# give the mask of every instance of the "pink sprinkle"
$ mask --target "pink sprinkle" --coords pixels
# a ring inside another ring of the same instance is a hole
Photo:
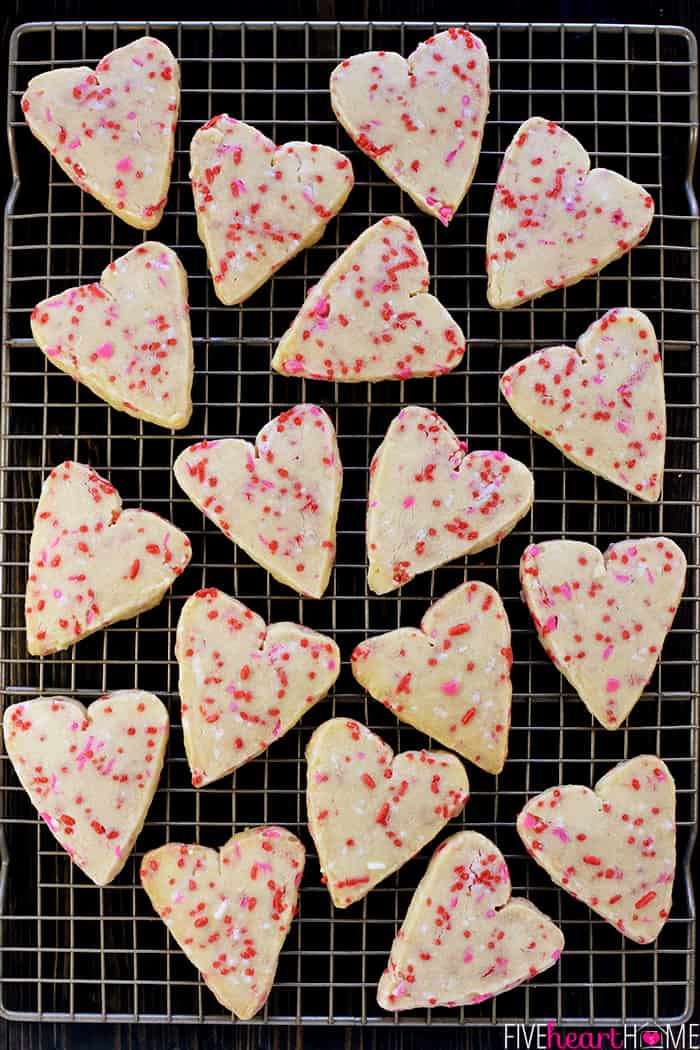
[[[543,631],[544,635],[553,631],[557,628],[558,622],[558,617],[555,615],[551,615],[547,620],[544,625]]]
[[[538,822],[536,817],[532,813],[527,813],[524,818],[523,823],[526,828],[532,828],[536,826]]]
[[[622,420],[618,420],[616,424],[616,428],[619,432],[624,434],[628,431],[629,427],[628,423]]]
[[[132,120],[136,119],[137,115],[135,111],[130,111],[127,115],[127,119]]]
[[[627,575],[618,573],[615,574],[615,578],[618,582],[625,583],[629,582],[631,578]]]
[[[262,833],[263,837],[268,838],[279,838],[279,831],[275,828],[269,827],[263,829]]]
[[[468,950],[464,952],[463,960],[465,964],[471,963],[473,959],[473,953]]]
[[[458,682],[453,679],[442,684],[440,688],[443,694],[453,696],[458,692],[459,686]]]
[[[92,747],[95,738],[91,735],[88,739],[82,752],[77,755],[76,762],[81,772],[82,772],[89,753]]]
[[[406,497],[403,503],[403,509],[407,509],[414,505],[415,501],[414,496],[410,496]]]
[[[60,347],[50,347],[45,350],[47,356],[52,357],[57,357],[60,353]]]
[[[563,595],[568,599],[566,600],[571,600],[572,596],[572,592],[570,586],[566,583],[561,585],[560,590]]]
[[[603,653],[603,660],[606,661],[609,657],[613,651],[614,647],[612,644],[608,644]]]
[[[551,829],[553,835],[557,837],[564,843],[570,841],[570,838],[564,828],[559,827],[555,827]]]
[[[105,342],[98,347],[96,351],[97,355],[102,358],[111,358],[114,352],[114,348],[113,344],[109,342]]]
[[[619,689],[620,685],[620,680],[615,677],[609,677],[606,684],[606,692],[610,693],[614,693]]]
[[[438,219],[442,222],[444,226],[447,226],[453,215],[453,208],[446,206],[442,206],[438,211]]]
[[[118,171],[123,172],[129,172],[132,168],[132,159],[128,156],[124,156],[117,162],[116,167]]]
[[[302,370],[304,366],[303,362],[295,360],[284,361],[284,368],[285,372],[290,373],[296,373]]]

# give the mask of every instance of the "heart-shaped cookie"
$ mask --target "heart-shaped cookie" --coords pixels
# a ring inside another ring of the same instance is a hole
[[[331,103],[337,119],[354,141],[420,208],[447,226],[471,185],[479,157],[489,102],[489,59],[484,43],[467,29],[453,27],[422,42],[407,60],[397,53],[380,51],[358,54],[340,63],[330,76]]]
[[[121,499],[115,488],[87,465],[68,461],[55,468],[45,479],[35,514],[29,554],[29,569],[25,606],[27,645],[30,654],[45,655],[63,650],[105,626],[154,608],[189,562],[192,553],[188,537],[164,518],[140,509],[122,511]]]
[[[178,429],[190,422],[193,351],[187,299],[187,276],[175,252],[158,242],[144,242],[110,264],[103,272],[99,283],[71,288],[36,305],[31,317],[33,338],[53,364],[83,384],[116,409],[164,427]]]
[[[531,798],[517,818],[517,830],[531,857],[547,872],[553,881],[576,899],[580,899],[629,938],[641,944],[656,940],[670,912],[676,858],[675,835],[675,784],[666,764],[655,756],[641,755],[617,765],[598,781],[593,790],[581,785],[562,785]]]
[[[6,750],[19,779],[32,804],[62,847],[93,882],[103,887],[120,873],[142,828],[158,784],[168,739],[169,723],[167,709],[155,695],[137,690],[122,690],[96,700],[87,709],[77,701],[60,696],[23,701],[6,709],[2,723]]]
[[[508,309],[558,288],[567,287],[595,273],[636,246],[646,236],[654,215],[654,200],[643,187],[606,168],[590,169],[590,157],[582,145],[559,125],[539,117],[532,117],[520,127],[505,153],[494,192],[488,222],[486,255],[489,305],[497,309]]]
[[[180,98],[179,66],[168,47],[157,39],[143,37],[106,55],[94,70],[84,66],[54,69],[32,78],[22,99],[23,114],[33,134],[44,144],[70,179],[129,225],[143,229],[153,229],[161,220],[169,187]]]
[[[663,369],[653,326],[645,315],[635,309],[614,309],[590,326],[578,340],[575,349],[561,346],[540,350],[510,368],[501,379],[499,387],[517,416],[576,464],[611,481],[644,500],[653,501],[659,498],[664,465],[666,422]]]
[[[443,1006],[475,1005],[512,988],[556,964],[564,945],[563,935],[553,921],[525,898],[511,898],[511,883],[505,859],[495,844],[477,832],[463,830],[440,844],[413,896],[402,926],[394,941],[387,967],[379,981],[377,999],[381,1008],[392,1011]]]
[[[305,849],[297,837],[279,826],[262,826],[234,835],[219,851],[194,844],[169,843],[144,855],[140,874],[142,884],[154,908],[184,953],[198,970],[217,1000],[240,1019],[252,1018],[266,1002],[275,977],[279,955],[297,909],[298,889],[305,863]]]
[[[199,235],[205,247],[217,297],[226,305],[241,303],[269,279],[272,274],[302,250],[321,238],[330,219],[341,209],[355,181],[349,159],[328,146],[292,141],[278,147],[257,129],[224,114],[213,118],[195,133],[190,148],[192,184]]]
[[[520,577],[524,597],[545,651],[582,699],[589,711],[605,728],[615,729],[624,721],[642,693],[656,666],[666,635],[670,629],[685,585],[686,559],[681,549],[671,540],[662,536],[624,541],[610,546],[604,555],[595,547],[584,542],[559,540],[529,546],[521,556]]]
[[[176,655],[180,670],[179,687],[182,704],[182,730],[194,787],[212,783],[254,758],[296,724],[307,709],[327,694],[340,673],[340,653],[333,640],[295,623],[281,622],[267,626],[262,618],[235,599],[212,587],[192,595],[182,609],[176,632]]]
[[[394,418],[371,463],[367,516],[368,585],[373,592],[383,594],[402,586],[420,573],[431,570],[459,556],[477,552],[499,542],[529,510],[534,498],[534,477],[523,464],[500,451],[478,451],[467,454],[465,445],[438,414],[420,406],[407,406]]]
[[[424,615],[419,629],[405,627],[368,639],[356,647],[351,658],[352,672],[359,683],[401,719],[491,773],[499,773],[505,764],[510,723],[512,651],[510,645],[510,627],[502,601],[494,589],[482,582],[465,582],[435,602]]]
[[[305,596],[320,598],[326,588],[335,556],[335,532],[342,482],[342,469],[333,424],[325,412],[314,404],[300,404],[271,420],[258,434],[254,445],[241,439],[205,440],[182,451],[174,465],[175,477],[186,494],[224,533],[276,579]]]
[[[310,293],[298,315],[278,345],[271,364],[279,373],[332,381],[353,382],[432,376],[446,373],[458,365],[465,351],[464,334],[440,301],[426,291],[429,283],[429,265],[416,230],[404,219],[390,215],[367,229],[334,263]]]
[[[336,718],[323,723],[312,735],[306,750],[307,772],[307,807],[309,829],[317,849],[321,869],[335,907],[344,908],[366,896],[371,889],[401,867],[463,809],[470,793],[465,767],[453,754],[437,751],[409,751],[395,755],[390,747],[364,725],[350,719]]]

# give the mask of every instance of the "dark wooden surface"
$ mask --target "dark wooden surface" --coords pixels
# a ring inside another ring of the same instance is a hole
[[[2,1050],[120,1050],[241,1050],[424,1050],[429,1046],[441,1050],[472,1050],[503,1050],[502,1029],[432,1033],[421,1030],[414,1032],[367,1032],[345,1029],[233,1029],[229,1026],[204,1027],[186,1026],[139,1026],[55,1025],[5,1024],[0,1034]]]
[[[700,0],[576,0],[480,0],[456,6],[455,0],[295,0],[226,0],[193,7],[182,3],[153,0],[149,3],[71,0],[49,3],[13,1],[2,16],[0,43],[3,57],[2,70],[6,69],[9,36],[15,25],[26,21],[90,17],[94,19],[161,18],[283,18],[287,19],[340,18],[427,18],[455,20],[559,21],[658,22],[688,26],[697,33],[700,20]],[[326,1028],[237,1028],[233,1026],[147,1025],[59,1025],[0,1022],[0,1050],[224,1050],[423,1050],[430,1045],[438,1050],[503,1050],[503,1028],[439,1030],[364,1031],[360,1029]],[[4,198],[9,179],[4,140],[0,149],[0,191]],[[700,1020],[700,1011],[696,1004],[695,1021]]]

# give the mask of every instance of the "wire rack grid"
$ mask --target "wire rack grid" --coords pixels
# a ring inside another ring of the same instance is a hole
[[[333,120],[327,80],[337,60],[364,49],[393,49],[405,54],[438,27],[432,23],[80,23],[22,25],[11,41],[8,124],[15,180],[6,211],[0,450],[0,506],[3,526],[0,665],[2,701],[62,692],[88,701],[104,691],[133,687],[153,690],[169,704],[173,729],[162,780],[134,855],[113,886],[97,889],[75,869],[28,803],[4,753],[0,757],[0,802],[3,825],[0,1005],[4,1016],[17,1019],[218,1022],[228,1019],[151,910],[137,878],[142,853],[169,839],[220,846],[234,830],[267,821],[285,824],[304,838],[309,854],[298,916],[282,952],[276,985],[258,1023],[350,1023],[380,1025],[472,1025],[556,1019],[566,1024],[683,1019],[694,1004],[694,913],[688,866],[697,820],[698,646],[698,218],[691,185],[697,118],[696,39],[681,27],[473,24],[492,59],[492,102],[479,169],[470,194],[446,232],[419,211],[353,145]],[[396,931],[431,847],[347,912],[333,912],[306,828],[304,748],[314,727],[334,713],[360,717],[397,749],[426,746],[426,739],[360,693],[348,669],[349,652],[367,635],[418,622],[429,602],[464,579],[464,561],[417,578],[395,595],[376,598],[365,589],[364,517],[368,463],[392,416],[408,401],[435,407],[474,449],[501,447],[534,469],[537,499],[531,512],[504,542],[469,561],[468,574],[498,587],[513,627],[513,723],[508,764],[497,779],[470,767],[472,799],[442,837],[467,824],[493,837],[508,858],[515,892],[526,894],[561,925],[568,945],[559,966],[526,985],[469,1010],[436,1010],[396,1017],[379,1011],[374,991]],[[18,100],[29,78],[47,68],[97,60],[145,31],[164,39],[182,64],[182,109],[169,204],[156,236],[177,250],[188,272],[196,362],[193,421],[177,437],[112,410],[50,365],[31,342],[28,313],[38,300],[71,285],[96,279],[108,261],[133,246],[140,236],[71,185],[24,125]],[[620,538],[660,532],[676,538],[689,558],[688,588],[655,676],[624,727],[612,734],[595,725],[540,649],[519,594],[517,565],[524,546],[538,537],[581,538],[603,547]],[[230,591],[269,620],[296,619],[336,637],[345,659],[335,695],[312,709],[297,728],[229,780],[195,792],[190,786],[179,720],[173,632],[183,598],[205,584]],[[22,606],[32,514],[45,472],[66,457],[88,461],[112,480],[128,505],[142,505],[174,519],[193,539],[193,563],[158,608],[83,641],[69,652],[39,661],[26,656]],[[483,259],[488,209],[500,157],[520,122],[535,112],[565,124],[589,149],[593,160],[648,186],[658,213],[645,244],[595,278],[508,314],[487,307]],[[301,600],[279,585],[203,520],[175,485],[170,466],[179,450],[202,436],[253,436],[269,417],[303,399],[321,402],[336,422],[345,473],[334,576],[323,601]],[[663,501],[647,506],[570,464],[520,423],[498,397],[498,377],[505,368],[538,346],[574,340],[605,309],[629,303],[648,312],[661,341],[665,363],[669,432]],[[470,345],[460,368],[438,380],[352,385],[300,381],[270,373],[269,356],[313,283],[348,243],[377,218],[394,211],[412,219],[432,263],[433,289],[462,325]],[[513,827],[526,796],[560,781],[591,783],[617,761],[648,750],[668,761],[678,784],[679,866],[672,915],[656,945],[637,947],[555,887],[525,855]],[[278,142],[307,138],[345,150],[355,167],[356,188],[322,240],[289,264],[242,307],[222,308],[213,294],[196,228],[188,177],[188,143],[197,125],[225,110],[260,127]]]

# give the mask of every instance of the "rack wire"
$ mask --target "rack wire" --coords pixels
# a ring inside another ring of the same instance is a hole
[[[492,56],[492,102],[477,179],[447,232],[423,214],[356,149],[332,117],[327,77],[340,58],[375,47],[407,53],[438,27],[432,23],[120,23],[27,24],[14,31],[10,51],[8,126],[15,181],[6,210],[0,434],[0,509],[3,531],[0,619],[0,690],[4,704],[61,691],[87,701],[103,692],[136,686],[156,692],[169,705],[173,730],[162,780],[134,854],[113,886],[97,889],[74,867],[33,811],[4,753],[0,757],[2,883],[0,1010],[12,1019],[219,1022],[228,1019],[152,911],[137,878],[142,853],[170,839],[220,846],[234,830],[266,821],[287,825],[306,841],[308,858],[298,917],[286,942],[270,1001],[254,1024],[466,1025],[556,1020],[562,1023],[680,1022],[694,1005],[695,924],[688,865],[697,823],[698,651],[698,213],[691,186],[697,125],[696,39],[686,29],[656,26],[473,24]],[[507,857],[516,893],[525,893],[562,926],[568,946],[557,969],[476,1008],[387,1015],[376,1006],[375,989],[395,933],[432,846],[347,912],[334,912],[306,829],[304,747],[315,726],[335,713],[360,717],[397,749],[426,746],[426,739],[360,693],[348,669],[349,652],[367,635],[418,622],[428,603],[464,579],[463,560],[418,578],[389,598],[370,595],[365,587],[364,518],[368,461],[399,406],[409,402],[434,406],[473,449],[498,447],[525,461],[535,473],[537,500],[531,512],[502,544],[469,561],[468,574],[498,587],[513,626],[513,723],[508,764],[498,779],[469,767],[473,793],[465,812],[441,837],[467,824],[494,838]],[[68,181],[23,122],[18,100],[29,78],[47,68],[96,61],[146,31],[166,41],[182,65],[182,109],[168,209],[154,236],[176,248],[189,274],[196,367],[193,421],[177,437],[114,411],[48,363],[29,337],[29,313],[35,302],[70,285],[95,280],[109,260],[131,248],[140,238]],[[604,547],[621,538],[659,532],[674,537],[689,558],[688,586],[657,672],[624,727],[612,734],[596,725],[544,655],[519,596],[517,562],[526,543],[552,536],[585,539]],[[180,728],[173,632],[184,597],[205,584],[230,591],[269,620],[296,619],[336,637],[345,659],[335,695],[311,710],[297,728],[228,780],[195,792],[190,786]],[[595,278],[504,315],[487,308],[483,260],[487,214],[500,156],[520,122],[535,112],[565,124],[589,149],[594,164],[608,165],[648,187],[658,215],[644,244]],[[142,505],[174,519],[193,539],[193,563],[157,609],[88,638],[66,653],[38,661],[25,653],[22,606],[32,515],[44,474],[69,457],[88,461],[115,483],[127,505]],[[176,488],[170,467],[179,450],[202,436],[253,435],[276,412],[304,399],[323,403],[336,423],[345,473],[334,576],[323,601],[301,600],[279,585],[209,525]],[[374,220],[394,211],[414,221],[429,255],[434,290],[463,327],[470,345],[461,367],[441,379],[354,386],[302,381],[270,373],[269,357],[310,287],[345,246]],[[669,433],[663,502],[649,507],[574,466],[520,423],[498,396],[497,378],[505,368],[536,347],[573,340],[606,309],[628,303],[648,312],[664,349]],[[671,917],[655,946],[636,946],[553,885],[524,854],[513,825],[526,796],[560,781],[592,783],[616,761],[646,751],[658,752],[669,763],[678,784],[678,871]],[[357,187],[321,242],[289,264],[242,307],[225,308],[215,300],[198,237],[187,175],[189,139],[197,126],[224,110],[255,124],[278,142],[306,138],[340,148],[353,159]]]

